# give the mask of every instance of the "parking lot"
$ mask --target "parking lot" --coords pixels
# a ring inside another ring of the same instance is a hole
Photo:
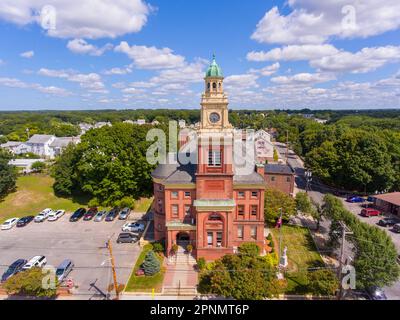
[[[75,265],[74,270],[67,277],[73,280],[75,287],[72,291],[83,299],[103,298],[101,292],[107,294],[107,287],[113,282],[109,252],[105,245],[110,236],[114,255],[118,283],[126,284],[141,249],[138,244],[117,244],[116,240],[121,230],[121,226],[126,222],[117,219],[111,222],[101,222],[87,221],[69,222],[70,214],[66,214],[55,222],[46,221],[41,223],[32,222],[26,226],[21,228],[14,227],[10,230],[0,232],[0,274],[2,274],[11,263],[20,258],[28,260],[35,255],[44,255],[47,259],[47,264],[56,267],[65,259],[71,259]]]

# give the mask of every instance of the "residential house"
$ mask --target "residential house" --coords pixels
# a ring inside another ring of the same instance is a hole
[[[265,164],[264,169],[264,176],[267,187],[268,188],[276,189],[281,191],[289,195],[293,196],[294,194],[295,173],[292,167],[288,165],[284,164]]]

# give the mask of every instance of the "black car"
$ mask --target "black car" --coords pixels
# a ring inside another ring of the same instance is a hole
[[[369,298],[372,300],[387,300],[387,298],[384,292],[381,288],[374,286],[366,289]]]
[[[117,240],[117,243],[134,243],[138,241],[139,239],[139,238],[136,234],[130,233],[126,232],[128,233],[120,233]]]
[[[378,225],[385,227],[392,226],[393,226],[398,223],[398,221],[394,219],[390,218],[385,218],[383,219],[382,219],[378,221]]]
[[[9,266],[7,270],[3,273],[1,280],[1,282],[3,282],[5,281],[22,270],[23,267],[28,261],[24,259],[18,259]]]
[[[30,223],[32,220],[33,222],[34,216],[25,216],[27,217],[20,218],[17,223],[17,227],[23,227]]]
[[[114,220],[117,217],[119,210],[118,208],[115,208],[108,212],[108,213],[105,218],[105,221],[109,222]]]
[[[98,211],[97,207],[92,207],[94,208],[90,208],[84,215],[83,220],[88,221],[92,219],[96,215]]]
[[[80,209],[76,210],[70,218],[69,221],[71,222],[75,222],[79,220],[85,215],[86,211],[86,209],[84,208],[78,208]]]

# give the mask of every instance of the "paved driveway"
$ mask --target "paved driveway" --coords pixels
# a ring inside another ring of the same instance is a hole
[[[104,222],[80,221],[73,223],[68,221],[70,215],[66,215],[56,222],[31,223],[27,226],[22,228],[14,228],[10,230],[0,232],[0,275],[4,272],[7,266],[19,258],[29,259],[36,255],[45,255],[49,265],[56,266],[68,257],[76,266],[69,276],[78,287],[74,291],[82,299],[102,298],[100,292],[107,293],[107,287],[112,281],[112,276],[108,251],[105,246],[107,239],[111,237],[116,267],[118,283],[126,284],[140,251],[139,244],[117,244],[116,239],[125,221]]]

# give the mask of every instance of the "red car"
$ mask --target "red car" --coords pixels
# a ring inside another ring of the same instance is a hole
[[[377,210],[378,209],[369,208],[365,208],[361,210],[361,215],[365,217],[378,216],[382,215],[381,214],[381,211]]]

